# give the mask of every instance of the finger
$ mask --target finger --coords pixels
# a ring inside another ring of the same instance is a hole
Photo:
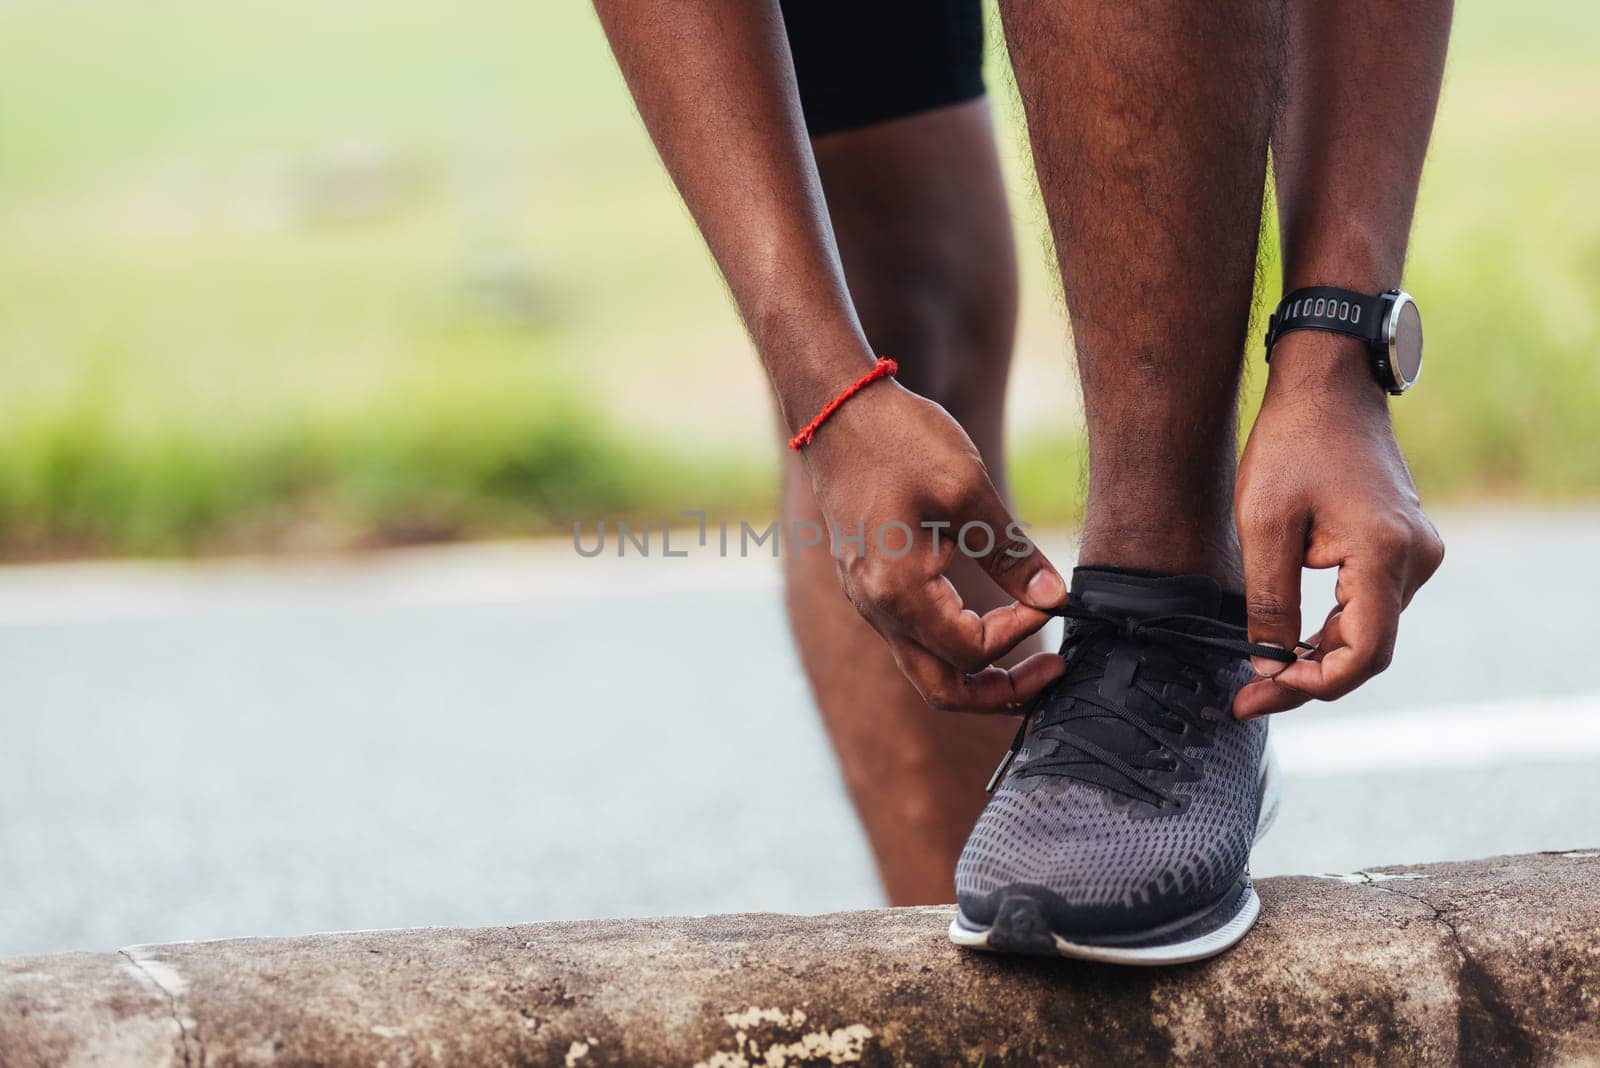
[[[1246,685],[1236,695],[1233,707],[1236,718],[1244,720],[1291,710],[1307,703],[1312,699],[1309,695],[1285,685],[1281,675],[1273,680],[1259,679]],[[1321,629],[1305,640],[1312,648],[1301,655],[1301,659],[1317,661],[1344,644],[1341,629],[1342,608],[1336,605],[1330,612]]]
[[[1302,514],[1286,519],[1283,515],[1253,514],[1240,515],[1238,523],[1243,561],[1249,640],[1292,651],[1299,640],[1301,580],[1309,519]],[[1271,678],[1285,670],[1285,663],[1262,657],[1252,657],[1252,667],[1260,677]]]
[[[1037,654],[1010,669],[991,667],[972,673],[962,672],[910,640],[892,639],[889,645],[901,670],[930,706],[938,710],[990,714],[1015,714],[1035,699],[1042,690],[1064,672],[1065,664],[1061,657],[1046,653]]]
[[[1302,656],[1312,659],[1320,659],[1323,653],[1332,645],[1340,642],[1338,626],[1342,609],[1337,604],[1329,613],[1320,629],[1303,640],[1310,649]]]
[[[1036,610],[1053,609],[1065,603],[1068,595],[1067,585],[1060,574],[1026,534],[1026,525],[1015,520],[992,484],[985,479],[977,491],[978,496],[969,510],[971,518],[956,532],[959,550],[974,558],[1000,588],[1021,604]]]
[[[981,616],[973,610],[966,609],[958,592],[944,575],[929,580],[923,596],[908,598],[901,621],[912,638],[929,651],[964,672],[975,672],[994,663],[1039,629],[1051,618],[1048,613],[1016,603],[996,608]]]
[[[863,617],[886,638],[896,634],[904,635],[911,632],[907,620],[918,604],[931,598],[948,600],[941,612],[958,618],[962,611],[961,600],[952,587],[940,589],[941,565],[914,543],[911,551],[902,555],[876,554],[857,558],[847,565],[840,564],[840,578],[848,597]]]
[[[1271,678],[1258,678],[1248,683],[1236,693],[1233,704],[1233,714],[1237,720],[1245,721],[1294,709],[1309,702],[1311,698],[1305,694],[1282,684],[1279,677]]]
[[[1396,567],[1351,560],[1341,568],[1336,595],[1341,603],[1337,626],[1338,643],[1328,642],[1319,659],[1299,660],[1276,677],[1279,682],[1319,700],[1331,700],[1344,695],[1387,668],[1392,657],[1403,600],[1403,585]]]

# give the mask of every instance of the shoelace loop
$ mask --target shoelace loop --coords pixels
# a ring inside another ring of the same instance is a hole
[[[1298,658],[1294,652],[1285,648],[1248,641],[1246,629],[1208,616],[1175,613],[1141,618],[1107,613],[1069,602],[1052,613],[1079,622],[1078,632],[1088,639],[1109,628],[1116,636],[1129,640],[1146,640],[1172,646],[1195,644],[1241,656],[1260,657],[1291,664]],[[1311,649],[1305,642],[1298,642],[1296,648]]]

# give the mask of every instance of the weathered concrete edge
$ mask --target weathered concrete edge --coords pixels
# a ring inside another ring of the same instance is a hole
[[[1237,950],[1206,964],[1155,970],[986,957],[957,951],[944,937],[948,908],[888,910],[807,917],[772,915],[554,923],[480,929],[426,929],[133,947],[114,953],[75,953],[0,961],[0,1064],[22,1065],[423,1064],[721,1065],[836,1063],[1156,1063],[1178,1059],[1220,1063],[1290,1063],[1481,1064],[1600,1061],[1600,851],[1576,851],[1330,876],[1268,879],[1259,884],[1264,913],[1256,930]]]

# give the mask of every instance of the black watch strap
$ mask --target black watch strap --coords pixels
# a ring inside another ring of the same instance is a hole
[[[1266,358],[1270,362],[1273,347],[1279,338],[1289,332],[1302,329],[1320,329],[1343,333],[1362,339],[1370,346],[1376,345],[1380,337],[1384,294],[1370,295],[1333,287],[1313,286],[1296,290],[1285,296],[1269,320],[1266,342]]]

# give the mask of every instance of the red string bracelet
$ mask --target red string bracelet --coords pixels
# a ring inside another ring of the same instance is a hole
[[[798,431],[789,443],[789,449],[798,452],[812,441],[819,427],[844,404],[860,391],[878,379],[896,375],[899,368],[895,360],[879,357],[872,369],[849,386],[830,402],[807,424]]]

